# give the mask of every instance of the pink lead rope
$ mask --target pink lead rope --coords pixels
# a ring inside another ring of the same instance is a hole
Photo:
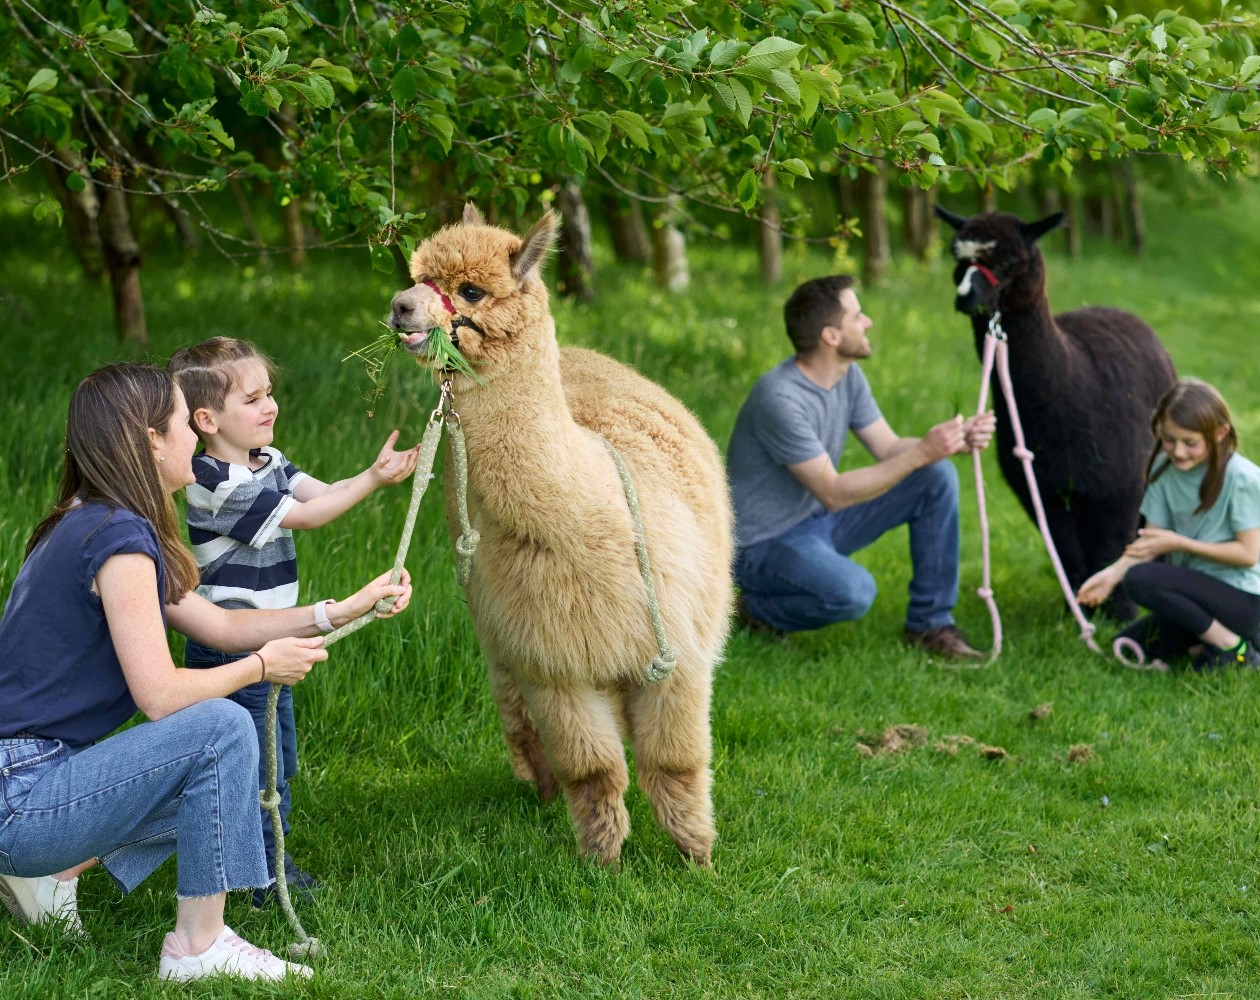
[[[977,415],[985,413],[990,378],[996,364],[999,381],[1008,409],[1015,440],[1014,454],[1022,463],[1030,491],[1038,526],[1062,591],[1080,629],[1080,637],[1093,652],[1102,652],[1093,638],[1095,626],[1085,618],[1068,581],[1049,531],[1032,464],[1034,456],[1026,446],[1009,371],[1008,339],[1000,324],[1000,313],[995,313],[989,323],[982,360],[982,375]],[[972,452],[981,533],[982,555],[982,585],[976,592],[987,604],[992,622],[993,644],[989,662],[995,661],[1001,652],[1002,634],[1000,617],[992,589],[989,532],[980,453],[978,449]]]

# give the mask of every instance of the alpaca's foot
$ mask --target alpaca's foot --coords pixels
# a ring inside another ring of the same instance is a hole
[[[576,835],[580,855],[591,857],[608,866],[618,866],[622,845],[629,833],[630,821],[623,799],[626,784],[624,775],[605,774],[574,782],[565,782],[564,789]]]
[[[559,786],[550,768],[537,733],[531,729],[528,733],[517,733],[514,739],[508,737],[508,749],[512,770],[517,779],[536,786],[540,801],[545,803],[553,799],[559,790]]]
[[[640,784],[651,801],[655,815],[682,855],[702,867],[710,867],[712,847],[716,837],[712,816],[707,767],[682,772],[648,771],[640,773]]]

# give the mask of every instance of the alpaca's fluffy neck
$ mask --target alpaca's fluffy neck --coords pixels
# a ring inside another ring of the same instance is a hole
[[[573,421],[563,392],[553,321],[546,315],[547,335],[533,338],[536,348],[513,356],[511,367],[483,385],[456,392],[455,404],[464,427],[468,451],[469,484],[478,508],[493,521],[498,529],[550,547],[573,535],[587,520],[590,492],[587,471],[598,458],[599,442]]]
[[[1014,379],[1018,382],[1022,372],[1028,376],[1023,381],[1037,378],[1048,387],[1069,369],[1072,346],[1054,321],[1046,293],[1044,261],[1039,252],[1035,252],[1023,273],[1002,291],[1000,302],[1002,328],[1008,334],[1010,362]],[[972,324],[978,353],[983,356],[984,339],[989,325],[989,317],[972,315]]]

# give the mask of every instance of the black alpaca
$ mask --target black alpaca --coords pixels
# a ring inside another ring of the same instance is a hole
[[[937,214],[957,230],[951,246],[955,259],[956,309],[971,316],[977,350],[981,352],[990,317],[999,310],[1001,326],[1008,335],[1011,378],[1027,445],[1035,456],[1034,469],[1052,537],[1073,590],[1118,557],[1137,531],[1146,462],[1151,448],[1150,420],[1160,396],[1177,380],[1173,363],[1153,330],[1135,315],[1119,309],[1088,307],[1053,316],[1046,295],[1044,258],[1034,241],[1063,222],[1062,212],[1028,224],[1007,213],[986,213],[968,219],[936,207]],[[1022,466],[1013,453],[1014,434],[995,371],[992,380],[1000,469],[1031,518],[1034,510]],[[1110,613],[1123,622],[1137,611],[1128,598],[1118,591],[1111,602]]]

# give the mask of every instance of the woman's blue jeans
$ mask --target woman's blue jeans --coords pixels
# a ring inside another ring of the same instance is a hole
[[[290,830],[289,817],[291,806],[290,783],[298,771],[298,751],[292,687],[284,686],[280,690],[276,710],[277,754],[277,791],[280,797],[279,809],[283,831],[287,837]],[[259,681],[228,695],[229,699],[245,708],[253,718],[259,753],[258,789],[265,790],[268,778],[266,737],[267,705],[271,684]],[[215,667],[253,654],[225,654],[188,640],[185,654],[185,665],[194,668]],[[264,849],[269,872],[274,870],[275,844],[270,811],[262,808],[261,813]]]
[[[923,633],[952,623],[959,582],[959,488],[956,470],[947,459],[917,470],[880,497],[836,512],[819,512],[777,536],[738,550],[734,573],[750,615],[788,633],[814,629],[836,622],[859,619],[869,610],[878,590],[870,572],[848,557],[894,527],[908,524],[912,568],[905,628]]]
[[[264,863],[256,783],[257,745],[252,719],[242,707],[224,699],[213,699],[127,730],[76,751],[57,740],[21,737],[0,740],[0,873],[26,877],[43,876],[66,870],[95,856],[125,892],[130,892],[173,853],[177,855],[177,892],[180,898],[202,897],[230,890],[267,886],[271,880]]]

